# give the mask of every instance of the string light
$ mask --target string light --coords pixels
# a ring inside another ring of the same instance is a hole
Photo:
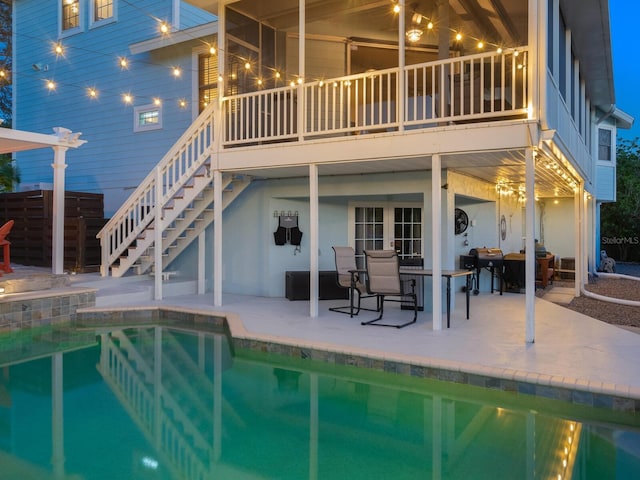
[[[131,104],[133,101],[133,97],[130,93],[126,93],[122,95],[122,100],[123,100],[125,104]]]
[[[171,24],[157,18],[147,12],[142,12],[146,15],[154,20],[160,33],[171,35]],[[433,19],[414,11],[414,17],[419,18],[425,30],[432,30],[435,28]],[[62,42],[52,43],[54,52],[56,56],[64,56],[70,47],[62,45]],[[195,40],[199,41],[207,47],[210,54],[214,55],[218,54],[218,50],[214,43],[205,41],[194,37]],[[98,90],[94,88],[86,88],[85,86],[73,85],[75,87],[84,88],[88,96],[93,99],[98,98]],[[121,69],[129,69],[130,62],[125,56],[117,58]],[[242,60],[247,71],[252,70],[252,62],[239,56],[229,53],[227,54]],[[295,87],[296,83],[300,85],[304,82],[303,77],[294,77],[290,83],[291,87]],[[268,68],[272,71],[276,80],[282,79],[282,74],[274,68],[266,67],[262,68]],[[181,77],[182,70],[177,67],[171,67],[174,77]],[[393,3],[393,11],[397,14],[403,10],[397,1]],[[457,41],[461,41],[463,37],[461,32],[455,32],[452,28],[444,27],[455,33],[455,37]],[[487,45],[493,45],[482,40],[477,39],[477,48],[483,48]],[[52,81],[47,81],[47,88],[51,91],[57,88],[56,83]],[[256,76],[254,80],[259,87],[264,85],[264,80]],[[77,0],[64,0],[65,5],[78,5]],[[0,69],[0,79],[8,77],[8,73]],[[127,4],[142,11],[135,3],[126,1]],[[133,95],[127,94],[128,99],[127,103],[133,102]],[[218,88],[223,82],[223,78],[218,78]],[[524,68],[525,64],[519,63],[516,68]],[[503,50],[496,45],[497,52],[501,54]],[[516,50],[513,50],[514,57],[520,53]],[[106,55],[105,53],[98,51],[95,54]],[[321,82],[321,86],[325,86],[325,82]],[[23,37],[28,35],[20,33]],[[466,38],[473,39],[471,35]],[[79,47],[71,47],[75,49],[79,49]],[[104,96],[104,91],[100,93]],[[117,95],[117,91],[112,93]]]
[[[161,103],[161,99],[156,97],[156,98],[153,99],[153,104],[156,106],[160,106],[162,102]]]
[[[182,99],[180,99],[178,103],[180,108],[186,108],[187,104],[186,100]]]

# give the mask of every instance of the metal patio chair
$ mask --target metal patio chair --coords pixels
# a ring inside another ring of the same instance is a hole
[[[363,270],[358,270],[356,265],[354,248],[350,247],[333,246],[335,257],[336,273],[337,285],[341,288],[349,289],[350,304],[345,306],[335,307],[329,308],[331,311],[348,314],[352,317],[360,312],[360,310],[379,311],[378,302],[375,309],[361,307],[361,300],[364,298],[377,297],[376,295],[365,295],[366,291],[366,287],[361,278],[366,275]],[[354,296],[357,292],[357,304],[354,306]]]
[[[416,322],[417,316],[417,295],[415,291],[415,279],[401,281],[399,270],[399,260],[396,252],[391,250],[365,250],[366,266],[367,275],[366,280],[367,294],[372,295],[377,295],[379,299],[379,315],[376,319],[360,323],[365,325],[383,326],[401,328]],[[383,317],[385,300],[394,302],[411,303],[413,310],[413,317],[410,321],[400,324],[378,323]],[[407,291],[405,285],[410,285],[410,291]]]

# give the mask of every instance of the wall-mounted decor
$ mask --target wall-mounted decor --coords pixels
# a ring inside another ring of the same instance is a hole
[[[290,211],[285,213],[284,211],[279,212],[275,211],[273,216],[278,218],[278,226],[274,234],[274,238],[275,244],[280,246],[288,243],[295,246],[300,246],[303,233],[300,230],[298,226],[298,213],[297,211],[293,213]]]
[[[467,229],[469,224],[468,216],[465,211],[459,208],[455,208],[455,233],[456,235],[464,233]]]

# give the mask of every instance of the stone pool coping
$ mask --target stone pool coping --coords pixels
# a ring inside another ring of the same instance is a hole
[[[228,312],[218,312],[197,308],[169,306],[140,306],[113,308],[90,307],[78,309],[77,321],[87,326],[85,322],[114,326],[137,321],[149,322],[170,319],[174,321],[189,321],[216,325],[227,329],[233,347],[289,356],[303,360],[307,359],[342,365],[354,366],[415,377],[445,381],[563,401],[582,406],[602,408],[617,412],[632,413],[640,412],[640,388],[595,382],[577,378],[547,375],[506,368],[499,368],[422,356],[418,357],[351,346],[347,347],[325,342],[308,341],[286,336],[256,333],[247,330],[239,314]]]

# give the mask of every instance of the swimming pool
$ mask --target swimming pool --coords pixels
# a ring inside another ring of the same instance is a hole
[[[173,479],[245,478],[312,479],[460,478],[567,479],[637,478],[640,468],[640,420],[634,416],[506,392],[261,353],[249,350],[233,350],[223,333],[177,326],[146,325],[132,328],[70,330],[58,326],[0,335],[0,478]]]

